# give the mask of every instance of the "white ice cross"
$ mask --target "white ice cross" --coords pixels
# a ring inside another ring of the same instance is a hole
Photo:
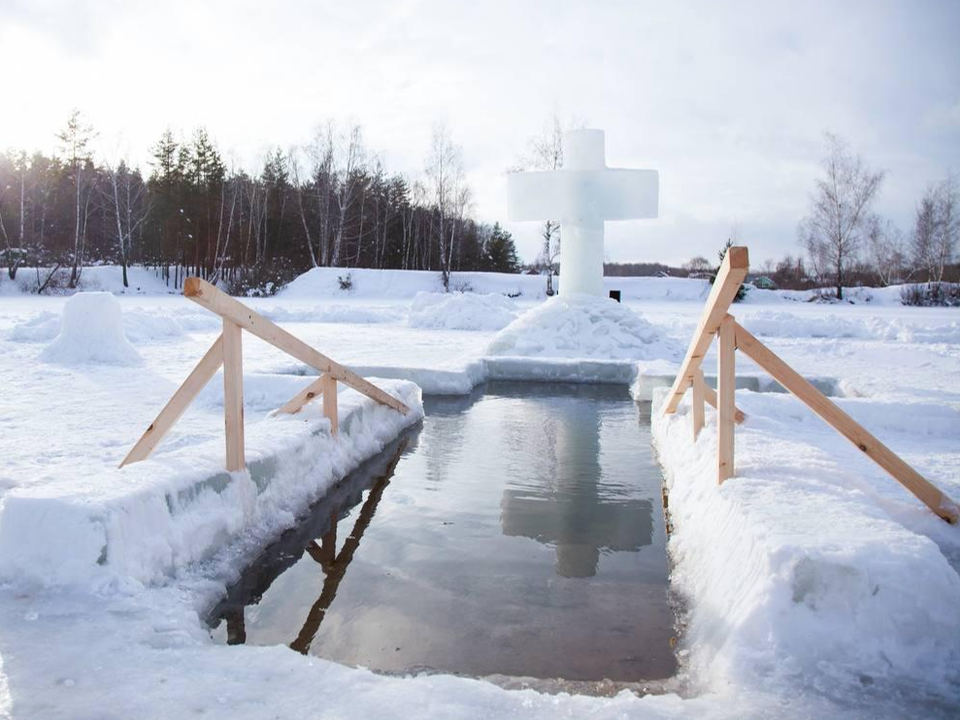
[[[512,173],[508,175],[508,219],[512,221],[559,220],[561,225],[560,295],[583,294],[603,296],[604,221],[657,218],[658,214],[659,176],[656,170],[606,168],[604,130],[584,129],[566,132],[563,138],[564,165],[562,170]]]

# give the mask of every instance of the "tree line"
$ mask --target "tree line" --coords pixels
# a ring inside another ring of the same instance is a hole
[[[232,292],[271,291],[310,268],[323,266],[405,269],[438,271],[446,288],[454,271],[481,270],[511,272],[520,270],[513,238],[499,226],[474,221],[460,150],[444,125],[435,126],[422,175],[413,178],[388,171],[377,154],[366,148],[361,125],[322,124],[308,144],[288,150],[272,149],[255,172],[228,166],[212,137],[201,127],[185,140],[166,130],[151,148],[147,173],[126,160],[95,158],[92,148],[97,133],[75,110],[58,136],[58,150],[52,157],[40,152],[8,151],[0,154],[0,263],[14,280],[20,267],[31,267],[33,275],[26,280],[33,291],[44,292],[58,286],[77,287],[86,265],[108,263],[122,266],[124,287],[128,285],[127,268],[134,264],[156,268],[172,288],[178,288],[188,274],[226,285]]]
[[[807,214],[798,223],[797,238],[800,251],[795,255],[788,254],[778,261],[768,260],[759,267],[760,273],[768,276],[780,287],[793,289],[830,288],[830,296],[843,300],[844,288],[857,285],[882,286],[913,283],[904,292],[904,301],[910,304],[960,304],[960,263],[960,180],[952,171],[944,178],[927,186],[917,202],[911,227],[905,232],[873,209],[886,175],[884,171],[873,168],[840,137],[827,131],[820,175],[810,196]],[[683,265],[683,272],[693,276],[709,275],[714,269],[706,258],[696,256]]]

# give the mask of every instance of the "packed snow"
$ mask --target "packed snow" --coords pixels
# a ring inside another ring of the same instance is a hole
[[[434,295],[420,301],[426,325],[412,321],[419,293],[441,293],[438,273],[317,269],[273,297],[244,300],[330,356],[373,378],[415,410],[407,418],[344,388],[340,394],[341,432],[336,439],[314,405],[289,418],[271,412],[310,381],[310,370],[245,333],[244,356],[248,472],[223,472],[222,377],[215,377],[148,461],[117,470],[120,460],[221,330],[218,318],[174,294],[148,270],[131,269],[140,291],[121,292],[118,268],[87,268],[83,276],[119,298],[37,297],[0,289],[0,555],[0,709],[13,717],[347,716],[712,717],[952,717],[960,711],[960,529],[945,524],[788,394],[765,392],[770,384],[752,383],[736,397],[749,419],[737,430],[737,476],[718,487],[714,473],[715,431],[709,410],[707,427],[693,444],[687,400],[671,417],[653,412],[655,441],[670,495],[672,583],[685,602],[677,694],[601,697],[508,690],[484,681],[437,675],[398,679],[299,655],[286,648],[215,646],[200,617],[252,557],[334,481],[420,416],[420,392],[467,393],[490,377],[630,383],[675,372],[709,289],[705,282],[662,278],[606,278],[607,288],[623,290],[625,302],[544,300],[542,276],[453,276],[457,300]],[[788,294],[753,290],[733,314],[802,373],[835,386],[842,407],[955,499],[960,498],[960,330],[955,309],[901,308],[892,290],[864,293],[855,305],[796,302]],[[88,341],[96,333],[104,349],[131,348],[142,364],[101,364]],[[489,303],[514,317],[501,329],[476,322],[478,303]],[[103,305],[96,321],[84,321],[75,309],[88,301]],[[738,357],[738,376],[760,377],[758,367]],[[43,361],[53,346],[64,347],[66,362]],[[704,369],[716,367],[712,350]]]
[[[517,313],[516,305],[508,298],[497,293],[480,294],[468,292],[442,293],[418,292],[411,304],[407,323],[412,327],[428,329],[473,330],[500,330],[515,320]]]
[[[139,365],[142,361],[140,355],[124,335],[121,306],[117,299],[109,292],[84,292],[72,296],[64,305],[59,335],[41,352],[40,359],[47,362],[69,365],[87,363],[94,363],[118,365]]]

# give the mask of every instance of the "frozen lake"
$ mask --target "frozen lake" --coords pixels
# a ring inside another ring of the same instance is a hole
[[[660,470],[652,454],[648,409],[633,402],[624,386],[490,382],[468,397],[425,399],[426,419],[347,477],[315,506],[305,520],[264,551],[211,614],[212,634],[222,642],[262,645],[286,644],[298,651],[387,673],[434,671],[476,676],[492,675],[585,681],[629,681],[666,679],[675,673],[675,613],[669,595]]]

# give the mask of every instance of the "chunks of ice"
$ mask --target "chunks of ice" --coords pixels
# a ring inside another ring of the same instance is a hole
[[[124,335],[120,302],[111,294],[106,292],[77,293],[65,303],[62,316],[60,333],[52,343],[43,350],[41,357],[43,361],[68,365],[90,363],[118,365],[139,365],[143,360]]]

